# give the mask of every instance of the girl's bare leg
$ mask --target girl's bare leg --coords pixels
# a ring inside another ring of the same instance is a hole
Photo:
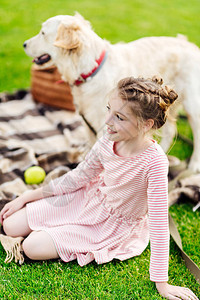
[[[6,235],[13,237],[18,237],[20,236],[24,237],[28,236],[32,231],[29,226],[28,223],[26,211],[26,207],[25,207],[14,213],[3,221],[3,228]]]
[[[25,253],[30,259],[37,260],[43,260],[54,259],[59,258],[53,241],[49,234],[44,231],[32,231],[29,226],[28,223],[26,211],[26,207],[25,207],[14,213],[3,221],[3,226],[4,232],[8,235],[12,237],[17,237],[21,236],[23,237],[27,237],[23,242],[22,246]]]
[[[51,237],[47,232],[43,231],[33,231],[24,241],[22,245],[24,252],[30,259],[35,260],[44,260],[60,258],[57,252],[53,241]]]

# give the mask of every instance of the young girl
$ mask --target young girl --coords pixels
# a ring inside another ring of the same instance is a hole
[[[189,289],[168,285],[169,230],[168,229],[168,160],[161,148],[149,135],[151,129],[159,129],[165,122],[168,109],[177,98],[177,94],[167,86],[162,87],[162,81],[156,78],[149,80],[130,77],[121,80],[111,94],[107,108],[106,131],[103,137],[98,140],[84,160],[78,167],[59,178],[51,181],[48,186],[27,192],[5,206],[0,215],[4,230],[6,234],[14,237],[21,236],[26,237],[22,245],[25,255],[34,260],[42,260],[60,258],[66,262],[76,259],[81,266],[85,265],[94,260],[99,264],[108,262],[115,258],[124,260],[141,254],[147,246],[150,238],[151,246],[150,273],[150,280],[154,281],[160,294],[168,299],[198,299]]]

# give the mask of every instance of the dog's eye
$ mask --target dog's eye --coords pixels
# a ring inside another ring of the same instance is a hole
[[[45,35],[44,31],[40,32],[43,34],[41,35]]]

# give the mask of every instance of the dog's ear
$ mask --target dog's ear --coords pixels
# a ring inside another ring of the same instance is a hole
[[[75,17],[79,20],[84,24],[90,28],[91,28],[91,25],[89,21],[85,19],[84,18],[82,15],[77,12],[75,13]]]
[[[80,27],[76,24],[67,25],[63,23],[61,23],[58,28],[57,33],[56,40],[55,38],[54,46],[69,50],[78,48],[80,45],[80,40],[79,35],[80,31]]]

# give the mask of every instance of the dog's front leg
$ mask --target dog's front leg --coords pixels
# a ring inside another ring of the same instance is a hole
[[[174,136],[175,136],[176,132],[176,126],[175,122],[167,120],[164,126],[163,125],[162,134],[162,139],[160,143],[160,144],[162,148],[165,152],[166,154],[168,150],[169,150],[171,145],[172,145]]]

